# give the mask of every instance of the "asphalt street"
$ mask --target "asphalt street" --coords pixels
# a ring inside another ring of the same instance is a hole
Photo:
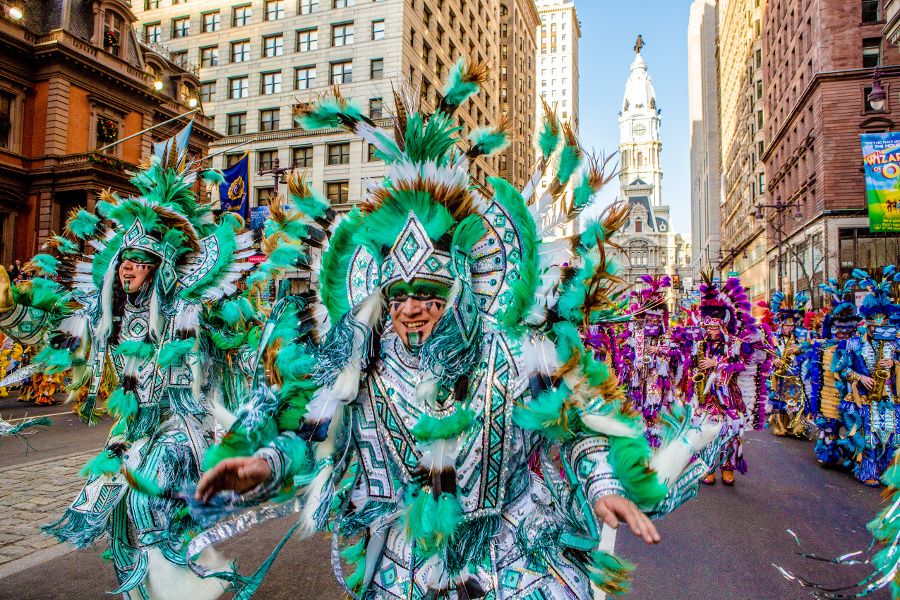
[[[698,497],[658,523],[663,540],[658,546],[646,546],[624,530],[617,535],[616,552],[638,565],[630,598],[646,600],[676,598],[709,600],[812,597],[809,591],[781,577],[773,563],[823,584],[849,584],[866,575],[866,567],[838,567],[798,556],[798,550],[831,556],[866,548],[869,539],[865,526],[881,505],[880,491],[862,487],[844,473],[822,469],[814,461],[811,442],[775,438],[766,431],[751,434],[745,451],[751,472],[738,478],[736,487],[703,487]],[[102,548],[68,552],[29,566],[0,579],[0,599],[103,598],[116,586],[111,568],[100,560]],[[265,599],[319,600],[343,597],[331,573],[330,542],[322,537],[303,541],[290,540],[274,564],[257,597]],[[5,440],[0,449],[0,467],[99,449],[109,426],[87,428],[60,406],[38,409],[28,405],[28,415],[53,414],[54,428],[28,437],[32,448],[26,458],[24,446],[16,440]],[[259,527],[251,534],[221,547],[222,554],[235,559],[243,573],[254,570],[293,522],[287,519]],[[22,416],[27,407],[0,400],[0,415],[8,419]],[[792,529],[803,543],[802,549],[785,530]],[[886,593],[874,598],[889,598]]]

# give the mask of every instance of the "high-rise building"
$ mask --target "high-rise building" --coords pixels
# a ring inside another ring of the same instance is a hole
[[[690,133],[691,186],[691,235],[692,251],[691,262],[693,279],[697,281],[701,271],[717,268],[720,250],[720,167],[717,56],[716,46],[717,30],[716,0],[694,0],[691,6],[688,30],[688,74]]]
[[[186,124],[186,119],[175,119],[196,105],[199,80],[193,71],[177,65],[139,42],[132,29],[134,16],[126,0],[72,0],[62,3],[30,2],[5,6],[0,15],[0,44],[5,48],[0,59],[0,262],[29,259],[52,233],[61,233],[70,211],[81,208],[92,209],[100,193],[108,189],[127,195],[135,193],[128,174],[150,157],[152,142],[172,136]],[[212,130],[210,120],[200,115],[195,118],[190,154],[203,155],[209,143],[221,137]]]
[[[577,136],[579,125],[579,75],[578,48],[581,35],[580,24],[573,0],[536,0],[540,23],[537,31],[536,96],[536,118],[533,128],[536,132],[541,126],[543,114],[542,102],[546,102],[563,122],[568,120]],[[550,176],[545,176],[539,183],[534,197],[538,199],[550,184]],[[574,227],[570,226],[558,234],[565,236],[574,234]],[[556,206],[550,212],[551,217],[564,207]],[[531,147],[531,152],[537,155],[538,150]]]
[[[663,173],[661,163],[662,142],[660,133],[661,113],[652,79],[642,52],[644,42],[642,36],[638,36],[619,116],[620,134],[619,150],[621,158],[619,178],[621,199],[628,202],[630,209],[629,219],[617,236],[617,243],[622,247],[622,255],[617,251],[613,252],[623,266],[619,274],[628,283],[637,284],[641,275],[678,275],[678,284],[687,285],[690,279],[690,262],[687,257],[689,243],[679,236],[678,249],[676,253],[676,236],[671,228],[670,207],[663,203],[662,192]]]
[[[377,124],[390,128],[394,90],[399,91],[405,78],[419,88],[423,103],[434,106],[450,69],[461,58],[498,65],[500,57],[500,0],[252,0],[225,5],[215,0],[193,0],[189,3],[165,0],[141,0],[144,6],[136,8],[144,38],[165,46],[174,60],[187,60],[199,64],[203,106],[226,137],[213,147],[225,155],[216,158],[213,166],[222,167],[251,152],[251,206],[265,201],[279,181],[277,175],[255,173],[292,165],[307,171],[315,188],[323,192],[338,209],[347,209],[364,198],[367,179],[381,177],[386,171],[364,142],[339,130],[303,131],[293,123],[294,107],[324,94],[332,85],[340,86],[341,94],[361,104]],[[500,87],[495,79],[456,115],[465,131],[481,125],[495,124],[501,116]],[[473,170],[478,179],[499,173],[501,156],[478,159]],[[507,166],[519,157],[506,157]],[[526,35],[522,44],[534,43]]]
[[[768,230],[769,289],[809,290],[820,306],[821,296],[817,284],[828,278],[847,279],[854,268],[873,269],[896,262],[900,252],[900,238],[896,234],[870,233],[859,134],[896,130],[900,117],[897,94],[900,89],[900,58],[895,48],[885,45],[880,1],[814,0],[800,4],[781,0],[768,0],[763,27],[763,68],[765,81],[766,147],[763,157],[767,179],[766,204],[780,208],[764,208]],[[874,106],[868,99],[876,74],[887,94],[883,106]]]
[[[502,176],[522,190],[531,175],[535,161],[533,148],[534,124],[540,111],[535,94],[536,36],[540,21],[534,0],[500,0],[500,104],[502,117],[507,120],[511,138],[511,145],[499,158],[499,169]]]
[[[752,301],[767,298],[766,237],[762,221],[753,218],[754,207],[764,199],[766,181],[762,156],[765,150],[764,131],[765,122],[762,36],[767,0],[731,0],[718,3],[718,78],[721,185],[722,202],[720,211],[721,229],[721,256],[718,269],[723,277],[733,272],[739,275]]]

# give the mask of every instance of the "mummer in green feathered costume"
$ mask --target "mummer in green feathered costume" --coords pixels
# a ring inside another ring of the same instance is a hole
[[[604,160],[585,158],[571,130],[546,110],[539,169],[524,192],[500,178],[489,178],[485,188],[469,178],[470,162],[505,146],[501,130],[477,129],[463,140],[453,112],[483,84],[486,68],[457,64],[434,113],[426,114],[415,93],[397,93],[395,132],[382,131],[337,92],[310,107],[299,123],[306,128],[346,128],[373,144],[389,170],[383,182],[370,188],[367,199],[335,225],[333,212],[295,173],[286,205],[276,204],[269,227],[270,259],[257,274],[260,278],[320,263],[312,292],[278,302],[262,335],[263,355],[278,348],[268,385],[260,382],[223,441],[207,453],[208,471],[197,488],[198,514],[219,510],[226,488],[240,493],[238,511],[191,540],[189,556],[264,519],[297,511],[301,536],[327,529],[352,573],[336,572],[339,582],[353,598],[591,598],[591,583],[613,594],[627,589],[629,564],[599,550],[601,524],[623,522],[650,544],[660,539],[647,515],[660,516],[694,494],[710,463],[697,453],[716,437],[718,425],[692,426],[689,413],[667,422],[659,452],[652,454],[639,417],[628,410],[614,376],[584,348],[580,328],[621,318],[611,297],[618,282],[603,249],[627,216],[618,206],[573,238],[560,235],[610,177]],[[555,176],[546,194],[534,199],[534,183],[552,166]],[[265,573],[269,560],[238,595],[248,598]],[[570,178],[576,179],[571,196],[564,196]]]
[[[30,266],[39,276],[26,284],[13,288],[0,266],[0,330],[23,343],[42,347],[34,360],[48,373],[70,372],[70,399],[85,422],[93,423],[106,411],[116,419],[104,449],[82,469],[87,483],[61,519],[44,530],[78,547],[87,547],[108,534],[110,557],[120,585],[116,592],[128,598],[215,598],[225,589],[222,580],[199,578],[186,567],[183,539],[189,524],[177,493],[199,478],[203,454],[213,440],[215,422],[211,414],[214,405],[229,403],[221,394],[223,380],[241,360],[225,361],[228,351],[214,340],[228,329],[229,304],[237,293],[236,285],[249,267],[250,234],[239,234],[240,220],[229,215],[217,222],[209,206],[198,202],[191,189],[195,179],[190,161],[170,147],[131,179],[140,195],[124,198],[106,193],[97,204],[96,215],[81,209],[68,220],[66,237],[53,238],[46,253],[34,257]],[[208,553],[199,559],[227,572],[227,566]],[[232,324],[242,326],[244,316],[241,303]],[[152,496],[132,490],[129,484],[156,493]]]

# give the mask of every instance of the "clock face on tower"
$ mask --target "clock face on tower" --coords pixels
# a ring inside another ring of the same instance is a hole
[[[639,123],[633,125],[633,134],[636,136],[643,136],[646,132],[646,128],[643,124]]]

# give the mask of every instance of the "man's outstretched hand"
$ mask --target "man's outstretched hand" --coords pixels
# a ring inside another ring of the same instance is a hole
[[[8,273],[4,267],[0,264],[0,312],[4,312],[13,308],[14,304],[11,287],[10,279]]]
[[[212,469],[204,474],[198,483],[195,495],[196,499],[205,503],[215,494],[224,490],[232,490],[239,493],[247,492],[268,479],[271,475],[271,470],[267,461],[261,458],[247,457],[225,459]]]
[[[660,543],[661,538],[651,520],[631,501],[619,495],[609,495],[601,498],[594,505],[594,510],[597,516],[606,524],[612,528],[617,529],[621,521],[626,522],[633,533],[644,540],[648,544]]]

